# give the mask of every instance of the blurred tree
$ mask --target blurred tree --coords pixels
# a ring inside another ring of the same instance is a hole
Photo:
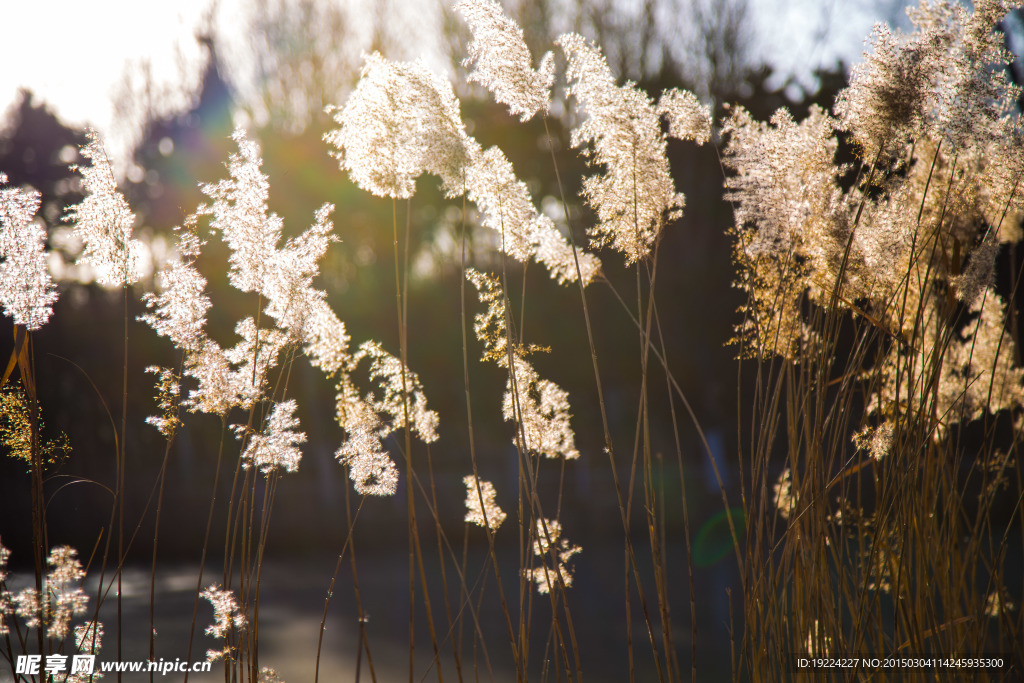
[[[669,51],[676,55],[673,61],[687,73],[695,91],[702,97],[712,97],[720,101],[744,91],[747,84],[747,76],[753,65],[754,57],[750,52],[753,35],[748,0],[688,0],[689,30],[685,31],[680,45],[668,46]]]
[[[68,167],[79,160],[78,150],[86,141],[84,131],[65,126],[44,103],[35,103],[32,92],[21,89],[17,103],[6,114],[6,124],[0,132],[0,172],[7,173],[11,186],[30,185],[42,194],[41,215],[50,228],[59,222],[66,207],[81,200],[77,175]]]
[[[338,102],[342,95],[355,83],[360,62],[358,44],[349,13],[342,5],[331,0],[257,0],[252,7],[249,29],[254,63],[250,74],[242,79],[246,82],[243,109],[259,127],[270,126],[293,133],[299,132],[312,122],[322,120],[324,107]]]
[[[196,38],[207,49],[208,61],[188,108],[160,115],[163,106],[150,106],[140,109],[147,116],[138,123],[141,133],[132,153],[132,166],[128,174],[126,193],[143,225],[158,231],[164,231],[180,223],[203,200],[198,188],[199,182],[212,182],[220,176],[231,147],[230,136],[234,127],[233,118],[236,102],[232,89],[221,74],[223,69],[215,40],[209,33],[201,33]],[[145,98],[149,91],[147,87],[140,95]]]
[[[553,48],[556,36],[569,31],[580,33],[602,47],[611,68],[621,78],[641,82],[657,78],[664,80],[670,75],[705,98],[712,95],[721,100],[740,91],[747,71],[758,59],[752,52],[754,30],[748,0],[643,0],[625,5],[614,0],[502,0],[507,12],[523,28],[526,40],[538,60],[543,53]],[[464,56],[465,32],[462,22],[447,0],[439,0],[443,37],[442,49],[457,70]]]

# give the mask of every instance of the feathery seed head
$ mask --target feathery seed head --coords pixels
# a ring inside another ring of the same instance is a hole
[[[268,373],[277,364],[281,350],[289,340],[286,334],[277,329],[257,329],[255,321],[250,317],[237,323],[235,331],[241,338],[235,346],[223,353],[229,363],[236,368],[237,384],[240,388],[240,406],[244,408],[250,407],[263,396]]]
[[[10,550],[7,548],[0,542],[0,583],[6,582],[8,576],[7,565],[10,555]]]
[[[265,312],[277,322],[278,328],[288,331],[296,341],[306,342],[311,329],[309,325],[316,306],[325,299],[325,293],[312,287],[312,280],[319,272],[319,261],[334,238],[331,234],[334,226],[328,217],[335,207],[331,204],[325,204],[316,213],[314,225],[296,238],[290,239],[282,249],[273,251],[266,278],[260,283],[259,292],[269,301]]]
[[[780,516],[788,521],[795,510],[797,502],[793,490],[791,469],[788,467],[783,470],[773,487],[774,502]]]
[[[231,632],[243,629],[246,625],[246,618],[240,611],[238,602],[232,590],[220,590],[219,584],[213,584],[205,589],[200,595],[213,605],[215,622],[206,628],[205,633],[216,638],[227,639]],[[218,651],[212,649],[207,651],[207,662],[230,656],[233,649],[230,644],[226,643],[223,649]]]
[[[40,205],[40,194],[33,190],[24,190],[17,188],[2,188],[0,192],[0,256],[3,260],[0,264],[0,302],[6,315],[10,316],[16,325],[21,325],[30,330],[38,329],[48,321],[58,296],[46,263],[46,230],[35,218]],[[0,187],[7,182],[7,176],[0,172]]]
[[[258,677],[257,683],[284,683],[275,670],[269,667],[261,667]]]
[[[336,149],[333,153],[358,187],[382,197],[409,198],[415,191],[415,181],[424,171],[439,177],[448,196],[467,194],[484,215],[483,224],[502,235],[502,251],[523,262],[535,257],[559,282],[576,281],[577,270],[572,248],[547,216],[537,212],[526,186],[515,175],[503,153],[495,147],[483,153],[478,142],[467,134],[451,84],[432,73],[422,62],[406,63],[392,62],[375,53],[366,56],[360,80],[344,108],[331,110],[339,127],[325,136],[325,141]],[[585,284],[594,279],[600,264],[592,255],[579,254],[579,273]]]
[[[668,123],[668,136],[681,140],[694,140],[699,146],[707,143],[711,136],[712,130],[712,115],[710,106],[702,105],[692,92],[673,88],[663,92],[657,106],[658,113],[665,117]]]
[[[26,628],[30,629],[35,628],[39,628],[44,622],[43,608],[39,593],[37,589],[33,587],[29,587],[21,590],[14,596],[15,614],[24,620]]]
[[[104,629],[102,622],[91,621],[75,626],[74,631],[75,646],[79,653],[91,655],[98,655],[101,648]],[[103,672],[95,671],[91,673],[85,670],[70,672],[63,683],[91,683],[104,677]]]
[[[427,444],[438,439],[437,431],[438,419],[437,413],[427,408],[427,402],[418,375],[403,365],[402,361],[387,352],[376,342],[369,341],[362,344],[352,360],[353,368],[364,358],[370,359],[369,378],[379,392],[375,394],[371,392],[367,397],[367,401],[378,414],[383,414],[389,416],[392,429],[398,428],[404,423],[407,405],[410,430]]]
[[[0,636],[5,636],[9,634],[9,627],[6,620],[13,613],[14,607],[12,602],[10,593],[0,589]]]
[[[571,247],[548,216],[537,211],[525,183],[517,178],[511,164],[500,149],[492,147],[482,154],[476,154],[466,176],[468,198],[477,205],[482,214],[482,224],[501,235],[501,251],[524,263],[533,258],[542,263],[559,283],[577,281],[576,261]],[[592,281],[600,267],[600,262],[591,254],[578,253],[579,273],[585,285]]]
[[[464,169],[479,145],[466,135],[457,100],[448,81],[434,74],[420,61],[409,63],[391,62],[376,52],[365,56],[359,82],[343,108],[330,110],[340,127],[326,134],[324,140],[335,148],[334,155],[359,187],[380,197],[409,198],[415,191],[415,179],[425,171],[438,175],[451,195],[462,193]]]
[[[429,408],[418,376],[402,364],[401,360],[383,350],[379,344],[371,341],[363,343],[345,366],[338,382],[336,404],[338,421],[348,437],[335,454],[340,463],[350,469],[350,477],[358,493],[373,495],[392,495],[397,487],[398,471],[383,445],[383,440],[405,424],[407,406],[409,429],[426,443],[437,440],[438,415]],[[362,397],[351,380],[351,375],[363,359],[369,359],[369,379],[374,388]]]
[[[540,379],[535,369],[524,359],[514,355],[513,360],[514,367],[515,393],[511,376],[507,383],[502,406],[503,415],[506,420],[518,422],[521,426],[526,450],[550,458],[563,457],[567,459],[577,459],[580,455],[575,445],[574,433],[570,425],[570,411],[567,392],[551,381]],[[518,443],[521,434],[517,431],[514,442]]]
[[[862,64],[854,68],[850,85],[837,99],[835,110],[840,129],[852,133],[868,161],[880,154],[900,153],[905,144],[925,136],[944,141],[958,152],[977,144],[986,144],[997,137],[998,123],[1016,100],[1018,89],[1008,82],[1004,67],[1010,59],[995,28],[1010,7],[1004,0],[988,0],[976,3],[973,13],[949,2],[923,0],[919,6],[907,10],[915,29],[909,36],[894,32],[884,25],[876,25],[871,41],[873,49]]]
[[[973,251],[963,272],[951,279],[957,298],[969,307],[974,307],[978,302],[980,296],[994,284],[995,260],[1001,245],[991,232]]]
[[[89,654],[95,654],[99,652],[104,632],[104,627],[101,622],[91,621],[75,627],[74,632],[75,644],[79,652]]]
[[[684,198],[675,192],[666,155],[666,145],[658,113],[649,97],[630,81],[618,88],[604,57],[598,49],[578,34],[571,33],[560,36],[557,41],[568,58],[569,93],[578,101],[586,116],[585,120],[572,131],[572,144],[577,147],[589,147],[592,162],[604,167],[604,174],[588,177],[584,183],[583,193],[597,214],[599,222],[590,232],[594,246],[609,245],[624,254],[628,265],[648,257],[664,224],[680,216]],[[673,126],[696,137],[702,134],[698,128],[688,129],[680,115],[681,109],[688,109],[680,95],[671,95],[665,103]]]
[[[244,130],[238,128],[231,138],[238,144],[239,152],[231,155],[228,164],[230,178],[201,186],[202,192],[213,200],[212,204],[201,208],[199,213],[212,215],[210,223],[211,230],[219,231],[231,250],[229,280],[236,289],[245,292],[256,292],[267,277],[282,229],[282,219],[275,214],[268,214],[269,180],[261,170],[262,160],[259,144],[248,139]]]
[[[505,15],[500,3],[495,0],[461,0],[455,6],[469,24],[473,37],[467,48],[469,55],[464,64],[470,68],[469,80],[479,83],[492,93],[496,101],[508,105],[510,113],[520,116],[520,121],[527,121],[539,112],[547,113],[550,102],[550,92],[554,79],[554,66],[552,53],[545,54],[537,70],[532,69],[532,58],[523,37],[523,31],[514,21]]]
[[[357,492],[361,494],[385,496],[394,494],[397,489],[398,471],[394,463],[382,446],[379,429],[375,429],[370,422],[347,429],[349,436],[335,454],[340,463],[350,469],[349,475]]]
[[[466,268],[466,278],[477,288],[479,300],[487,306],[486,312],[476,314],[474,321],[474,331],[478,340],[484,343],[483,361],[492,361],[500,365],[507,365],[507,352],[508,336],[506,331],[504,291],[496,279],[472,268]]]
[[[1002,615],[1016,610],[1016,605],[1009,597],[1005,589],[998,589],[990,592],[986,598],[985,602],[984,615],[990,618],[998,618]]]
[[[573,460],[579,456],[570,422],[570,411],[567,393],[553,382],[540,379],[537,372],[524,356],[538,348],[514,346],[511,350],[512,365],[503,400],[503,417],[519,424],[526,441],[523,445],[528,451],[551,458],[562,457]],[[474,328],[477,338],[485,344],[484,358],[508,369],[509,354],[504,291],[496,279],[468,268],[465,276],[477,288],[480,301],[488,305],[487,312],[476,315]],[[520,434],[518,429],[513,443],[520,444]]]
[[[202,412],[224,416],[232,408],[240,404],[240,395],[244,389],[243,380],[234,372],[222,348],[214,340],[206,339],[201,348],[188,354],[185,360],[185,375],[196,379],[199,383],[197,388],[190,391],[189,398],[183,402],[191,412]]]
[[[876,460],[880,461],[891,453],[895,431],[894,425],[890,422],[884,422],[877,426],[867,426],[853,435],[853,441],[857,448],[865,450]]]
[[[726,181],[727,199],[736,203],[736,225],[757,225],[756,236],[744,248],[751,259],[766,253],[782,258],[802,242],[813,243],[813,238],[805,235],[827,233],[831,226],[818,224],[836,212],[839,201],[837,175],[842,169],[834,164],[836,145],[833,135],[833,120],[819,108],[813,108],[804,122],[796,123],[788,111],[780,109],[772,117],[768,125],[753,120],[744,108],[735,107],[722,132],[729,138],[725,153],[725,163],[737,173]]]
[[[268,476],[282,470],[286,472],[296,472],[302,455],[298,445],[306,442],[306,434],[297,430],[300,421],[294,415],[297,405],[294,400],[286,400],[275,405],[268,419],[263,433],[250,435],[248,444],[242,456],[242,468],[257,467],[264,474]],[[233,425],[238,438],[243,438],[245,429],[242,425]]]
[[[861,64],[853,68],[850,87],[840,93],[834,108],[842,130],[851,132],[864,151],[865,159],[872,160],[878,154],[897,150],[908,140],[920,136],[928,114],[928,91],[931,86],[930,77],[937,71],[940,53],[948,49],[943,36],[936,31],[905,42],[887,26],[880,24],[875,27],[872,38],[874,52]]]
[[[534,553],[540,560],[542,566],[523,570],[523,577],[535,581],[538,593],[547,595],[554,588],[559,587],[559,577],[565,588],[571,587],[573,582],[573,574],[568,564],[572,558],[582,550],[580,546],[570,545],[567,539],[561,537],[562,527],[558,520],[546,519],[536,519],[532,544]]]
[[[9,627],[5,619],[12,614],[14,609],[10,593],[4,589],[0,589],[0,636],[6,636],[9,632]],[[7,563],[10,555],[10,551],[0,543],[0,586],[4,585],[8,577]]]
[[[161,271],[158,278],[160,294],[146,293],[142,298],[150,312],[139,318],[150,325],[158,335],[168,337],[176,347],[186,352],[199,351],[206,343],[205,316],[211,305],[210,299],[205,293],[206,280],[194,265],[194,260],[200,253],[201,243],[192,228],[182,232],[176,256]]]
[[[47,637],[55,639],[63,639],[67,634],[72,616],[85,614],[88,599],[80,584],[85,575],[77,558],[77,551],[69,546],[58,546],[51,549],[47,562],[51,568],[47,575],[45,585],[46,598],[43,606],[48,624]]]
[[[334,374],[352,361],[348,348],[350,340],[344,323],[340,321],[324,300],[318,300],[311,303],[304,324],[306,345],[304,351],[310,358],[310,362],[330,376]]]
[[[124,197],[118,190],[109,158],[97,133],[91,130],[88,135],[90,141],[81,151],[82,156],[92,161],[90,166],[75,166],[82,176],[86,195],[82,202],[69,208],[65,220],[73,225],[75,234],[84,245],[84,250],[76,264],[93,267],[98,282],[112,286],[125,286],[135,282],[141,277],[143,246],[139,241],[131,238],[135,217]]]
[[[498,529],[507,516],[495,503],[496,491],[492,483],[484,480],[478,480],[474,475],[467,475],[462,479],[467,489],[465,521],[486,527],[493,531]]]
[[[47,429],[41,412],[37,410],[35,430],[37,435],[36,443],[33,445],[33,417],[28,398],[20,382],[10,382],[0,388],[0,449],[4,450],[9,457],[22,460],[30,467],[33,462],[33,457],[38,457],[46,466],[59,462],[70,452],[71,448],[66,435],[62,433],[52,439],[43,439],[37,437]],[[34,445],[36,453],[32,454]]]
[[[157,384],[158,394],[157,398],[160,411],[159,415],[147,417],[146,422],[157,428],[166,439],[171,439],[182,424],[178,414],[180,399],[180,385],[179,378],[173,369],[154,366],[146,367],[146,373],[152,373],[158,375]]]
[[[339,320],[326,301],[320,299],[310,303],[308,312],[304,321],[305,343],[304,351],[310,358],[310,363],[319,368],[329,376],[333,375],[352,361],[348,349],[350,340],[343,322]]]

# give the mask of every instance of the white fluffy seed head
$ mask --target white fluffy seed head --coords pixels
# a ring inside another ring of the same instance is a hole
[[[326,134],[324,140],[335,149],[333,154],[359,187],[380,197],[409,198],[414,194],[416,178],[425,171],[439,176],[449,194],[462,194],[465,169],[478,144],[465,133],[457,100],[449,82],[433,73],[423,62],[393,62],[376,53],[365,55],[359,82],[343,109],[329,109],[340,127]]]
[[[138,240],[131,239],[135,217],[123,195],[118,191],[110,160],[97,133],[91,130],[88,135],[90,141],[81,151],[82,156],[91,160],[91,165],[75,167],[81,174],[86,195],[82,202],[68,209],[66,221],[72,224],[75,234],[85,246],[76,264],[92,267],[99,283],[117,287],[134,283],[141,277],[143,246]]]
[[[535,582],[538,593],[547,594],[561,585],[568,589],[573,583],[573,573],[569,563],[572,558],[582,550],[580,546],[570,544],[567,539],[562,538],[562,526],[558,520],[548,519],[537,519],[533,531],[533,552],[539,559],[541,566],[523,570],[524,577]]]
[[[506,515],[496,504],[496,491],[493,484],[489,481],[481,480],[472,475],[467,475],[462,479],[467,489],[465,521],[471,523],[488,528],[493,531],[497,530],[505,519]]]
[[[461,0],[455,6],[468,23],[472,33],[472,40],[467,48],[469,55],[464,64],[470,68],[469,80],[479,83],[492,93],[496,101],[508,105],[510,113],[519,116],[521,121],[527,121],[539,112],[547,113],[550,105],[550,92],[554,79],[554,66],[552,53],[545,54],[537,70],[532,69],[532,57],[523,37],[523,31],[513,20],[505,15],[500,3],[495,0]]]
[[[302,455],[299,445],[307,441],[305,433],[297,430],[299,426],[298,418],[294,415],[297,405],[293,399],[276,404],[266,422],[266,426],[262,433],[250,435],[248,445],[242,455],[243,468],[256,467],[267,476],[280,472],[296,472]],[[242,425],[235,425],[235,431],[240,437],[245,434]]]
[[[588,177],[584,182],[583,193],[598,215],[598,224],[590,231],[594,246],[610,246],[623,254],[628,265],[644,259],[649,255],[664,224],[681,215],[685,199],[675,191],[666,154],[666,143],[658,113],[649,97],[631,82],[619,88],[600,50],[578,34],[571,33],[560,36],[557,41],[568,58],[569,93],[578,101],[585,115],[582,122],[572,132],[572,145],[587,149],[593,163],[604,168],[603,174]],[[698,129],[684,122],[681,112],[686,103],[671,95],[664,108],[673,114],[675,127],[682,134],[703,135]]]
[[[158,278],[159,294],[147,293],[142,297],[150,312],[140,317],[160,335],[169,338],[176,347],[188,353],[201,350],[206,340],[205,326],[207,312],[212,304],[205,292],[206,280],[194,265],[194,260],[199,254],[201,243],[193,231],[182,232],[177,255],[160,271]]]
[[[349,468],[350,476],[356,490],[359,494],[386,496],[393,495],[397,489],[398,471],[393,461],[383,448],[378,431],[371,425],[359,425],[349,430],[349,437],[338,450],[335,455],[341,464]]]
[[[261,170],[262,160],[259,145],[248,138],[244,130],[238,128],[232,137],[239,147],[238,153],[232,154],[228,163],[229,177],[214,184],[203,185],[201,189],[213,202],[202,208],[201,213],[211,215],[210,228],[220,233],[231,250],[229,280],[233,287],[243,292],[256,292],[267,278],[282,230],[282,219],[277,215],[268,212],[269,180]]]
[[[0,188],[0,256],[3,260],[0,264],[0,302],[6,315],[10,316],[16,325],[21,325],[30,330],[38,329],[48,321],[58,296],[47,266],[46,257],[46,230],[35,218],[40,205],[40,195],[37,191],[17,188]],[[7,176],[0,172],[0,186],[7,182]]]
[[[594,255],[578,252],[575,258],[572,248],[548,216],[537,211],[526,184],[518,179],[511,164],[500,149],[492,147],[482,154],[475,155],[466,177],[467,193],[470,200],[476,204],[482,215],[482,224],[500,234],[500,250],[519,261],[526,262],[533,258],[544,265],[552,277],[560,283],[574,282],[581,276],[584,285],[589,284],[600,270],[600,263]],[[577,260],[580,268],[577,274]]]

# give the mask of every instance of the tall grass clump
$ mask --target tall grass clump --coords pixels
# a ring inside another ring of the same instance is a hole
[[[175,230],[175,247],[137,321],[128,315],[145,248],[131,234],[136,219],[117,186],[98,136],[83,150],[86,199],[66,214],[84,248],[80,260],[123,296],[121,422],[108,410],[116,440],[109,520],[84,567],[71,546],[50,546],[46,511],[66,442],[43,435],[31,333],[47,322],[59,291],[49,278],[35,192],[0,189],[0,301],[15,324],[15,347],[2,381],[3,443],[29,466],[34,584],[9,591],[6,549],[0,545],[0,650],[13,667],[18,654],[97,653],[104,633],[99,607],[116,595],[116,655],[121,660],[123,573],[137,534],[151,528],[148,657],[156,657],[156,601],[168,465],[182,427],[206,415],[220,435],[199,448],[216,464],[197,538],[202,538],[184,658],[223,662],[224,681],[279,682],[268,658],[261,610],[272,595],[265,574],[275,508],[321,424],[308,424],[298,374],[308,365],[333,387],[332,411],[341,435],[333,456],[345,474],[344,519],[321,520],[341,541],[316,632],[312,680],[378,680],[380,663],[358,574],[360,515],[392,496],[404,518],[401,628],[407,627],[408,680],[584,681],[588,654],[577,593],[588,559],[579,512],[565,503],[568,474],[583,461],[606,469],[621,590],[600,594],[601,611],[622,622],[620,653],[629,680],[697,681],[708,657],[699,652],[698,600],[706,595],[693,570],[684,440],[701,445],[713,498],[721,500],[740,583],[731,645],[734,680],[790,680],[798,657],[846,656],[967,657],[1002,654],[1021,670],[1020,576],[1011,569],[1024,518],[1016,448],[1024,425],[1024,372],[1017,357],[1016,288],[1020,279],[1000,250],[1019,241],[1024,205],[1024,139],[997,27],[1008,7],[980,1],[974,11],[927,1],[911,12],[912,34],[875,30],[873,49],[829,112],[817,107],[801,122],[782,109],[764,124],[736,106],[715,131],[711,110],[689,91],[672,87],[654,98],[633,82],[618,83],[599,47],[576,33],[565,34],[538,60],[496,0],[462,0],[455,6],[470,28],[465,84],[456,85],[421,61],[401,62],[370,52],[348,100],[333,107],[324,146],[348,180],[389,208],[388,324],[377,339],[355,340],[321,286],[321,262],[346,234],[332,203],[322,203],[305,230],[294,231],[270,207],[271,185],[255,135],[239,128],[222,180],[200,185],[204,199]],[[734,207],[733,249],[737,286],[747,296],[737,326],[739,486],[735,491],[670,364],[669,299],[659,288],[659,247],[686,207],[668,162],[669,144],[720,144],[727,198]],[[410,325],[419,302],[410,282],[410,214],[430,182],[436,182],[459,223],[458,289],[448,303],[461,322],[461,417],[438,410],[416,348],[432,331]],[[556,180],[561,217],[543,210],[506,151],[479,141],[456,93],[479,85],[523,125],[535,125]],[[160,337],[177,360],[144,368],[155,377],[159,413],[147,419],[167,444],[152,488],[128,486],[128,379],[134,371],[128,333]],[[545,292],[568,301],[585,347],[568,347],[544,329],[527,328],[527,270],[546,273]],[[354,673],[322,667],[337,580],[351,578],[357,628]],[[437,468],[431,449],[446,423],[461,425],[457,476]],[[510,466],[479,447],[480,413],[500,414]],[[596,326],[621,326],[632,336],[628,358],[606,353]],[[221,270],[245,312],[241,317],[209,292],[210,267]],[[560,367],[540,361],[549,352],[555,359],[582,358],[591,379],[571,385]],[[637,372],[635,396],[610,391],[609,367]],[[443,495],[453,487],[467,496],[461,525],[445,518]],[[495,253],[470,262],[469,234],[490,233]],[[494,377],[498,396],[480,396],[476,375]],[[100,576],[92,604],[81,585],[88,571]],[[893,672],[898,680],[928,679],[933,670]],[[582,178],[567,174],[578,154],[587,164]],[[579,408],[598,418],[581,427]],[[503,466],[515,476],[490,479]],[[470,543],[487,550],[471,560]]]
[[[1020,573],[1005,562],[1022,519],[1018,454],[1024,410],[1016,312],[1020,273],[1001,266],[1000,253],[1020,240],[1024,148],[1016,87],[1009,83],[998,24],[1008,9],[1004,2],[978,2],[973,12],[951,4],[925,2],[909,12],[914,28],[908,35],[876,27],[869,53],[829,112],[816,108],[800,123],[782,109],[765,124],[736,108],[724,123],[728,196],[735,205],[734,256],[746,302],[734,342],[745,358],[743,386],[753,390],[741,430],[746,506],[751,521],[744,558],[744,635],[740,667],[752,677],[787,680],[794,656],[841,656],[876,652],[896,656],[956,656],[960,653],[1010,653],[1019,668],[1020,621],[1009,596],[1020,593]],[[927,680],[935,673],[920,669],[899,672],[899,680]]]

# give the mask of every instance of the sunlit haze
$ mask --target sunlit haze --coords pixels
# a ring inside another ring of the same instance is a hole
[[[168,102],[187,99],[189,89],[195,87],[206,55],[196,40],[197,33],[213,29],[229,58],[245,45],[246,1],[178,0],[174,2],[139,2],[132,0],[98,0],[88,3],[66,0],[7,3],[0,27],[0,44],[5,55],[5,68],[0,71],[0,112],[17,102],[19,89],[28,89],[71,125],[92,125],[111,138],[114,146],[128,144],[131,135],[114,129],[126,119],[116,114],[118,103],[124,106],[126,92],[139,92],[145,79],[141,75],[146,64],[151,85]],[[812,66],[859,59],[862,41],[873,21],[892,15],[893,2],[785,2],[781,0],[755,0],[750,5],[757,45],[755,53],[806,83]]]
[[[45,101],[69,122],[106,128],[112,122],[114,98],[128,66],[148,61],[156,83],[173,83],[181,80],[182,73],[194,69],[203,52],[193,37],[209,0],[178,0],[174,3],[138,2],[131,0],[105,0],[87,3],[68,0],[40,0],[36,2],[7,2],[0,28],[0,41],[5,53],[5,67],[0,72],[0,103],[6,107],[16,100],[19,88],[29,88],[39,100]]]

